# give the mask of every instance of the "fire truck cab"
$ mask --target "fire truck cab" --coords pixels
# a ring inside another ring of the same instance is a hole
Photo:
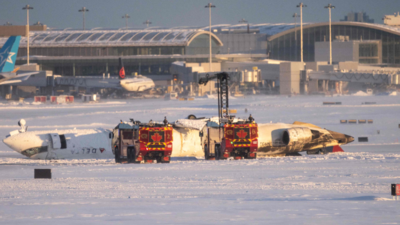
[[[155,161],[159,163],[169,163],[172,152],[173,132],[173,128],[165,119],[163,124],[159,124],[151,121],[148,123],[144,124],[137,121],[132,125],[122,122],[116,126],[113,132],[114,136],[113,141],[113,151],[115,155],[115,159],[116,163],[151,163]]]
[[[256,158],[258,147],[258,126],[250,115],[249,120],[240,120],[232,118],[224,123],[219,124],[216,122],[208,121],[206,125],[201,132],[203,142],[203,146],[205,154],[205,159],[210,160],[227,159],[231,157],[235,159],[251,159]]]
[[[258,147],[258,127],[256,123],[252,122],[245,121],[232,124],[225,124],[224,127],[224,137],[223,137],[219,155],[219,159],[226,159],[230,157],[234,157],[236,159],[251,159],[256,158],[257,151]]]

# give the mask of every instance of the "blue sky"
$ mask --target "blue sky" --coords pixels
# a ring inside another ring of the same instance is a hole
[[[38,21],[55,28],[82,28],[82,14],[77,11],[83,6],[89,9],[86,15],[86,28],[92,28],[96,27],[113,28],[125,27],[125,22],[122,16],[126,13],[130,15],[129,26],[138,28],[146,26],[142,23],[148,19],[152,22],[152,26],[172,27],[177,26],[208,26],[208,10],[203,7],[210,1],[196,0],[9,0],[1,1],[0,16],[0,25],[10,21],[13,25],[26,25],[26,12],[21,8],[27,4],[31,4],[34,8],[30,13],[31,24]],[[236,24],[243,17],[251,23],[268,23],[293,22],[292,14],[300,11],[295,7],[300,1],[288,0],[213,0],[212,3],[217,6],[212,11],[212,24]],[[338,21],[351,11],[364,11],[378,23],[382,23],[382,16],[400,11],[400,0],[334,0],[330,1],[322,0],[305,0],[304,2],[308,7],[304,9],[304,22],[321,22],[328,21],[328,11],[322,7],[330,3],[337,7],[332,12],[332,21]]]

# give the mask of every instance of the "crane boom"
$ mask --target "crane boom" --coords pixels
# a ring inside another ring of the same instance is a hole
[[[210,80],[217,79],[219,83],[218,98],[218,114],[220,122],[222,118],[230,119],[229,114],[229,84],[228,86],[229,75],[225,72],[221,72],[223,73],[218,73],[211,76],[210,77],[207,73],[206,77],[200,78],[199,81],[200,86],[202,84],[206,85]]]

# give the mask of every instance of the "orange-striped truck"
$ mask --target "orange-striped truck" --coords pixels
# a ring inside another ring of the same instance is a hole
[[[235,159],[252,159],[256,158],[257,154],[258,146],[258,127],[256,123],[252,122],[242,123],[224,124],[224,136],[222,140],[222,146],[219,155],[218,159],[226,159],[232,157]]]
[[[113,147],[116,163],[151,163],[155,162],[160,163],[169,163],[172,152],[173,144],[173,129],[171,125],[167,123],[159,124],[151,122],[152,123],[143,124],[139,122],[136,122],[132,125],[125,123],[120,123],[114,130],[114,136],[113,140],[114,144]]]

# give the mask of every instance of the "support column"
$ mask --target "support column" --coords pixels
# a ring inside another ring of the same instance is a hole
[[[304,84],[304,93],[302,94],[308,94],[308,84],[307,80]]]
[[[9,97],[10,95],[9,99],[12,99],[13,97],[13,86],[12,85],[8,86],[10,87],[9,90]]]
[[[329,80],[326,80],[326,85],[325,90],[328,91],[329,91]]]

